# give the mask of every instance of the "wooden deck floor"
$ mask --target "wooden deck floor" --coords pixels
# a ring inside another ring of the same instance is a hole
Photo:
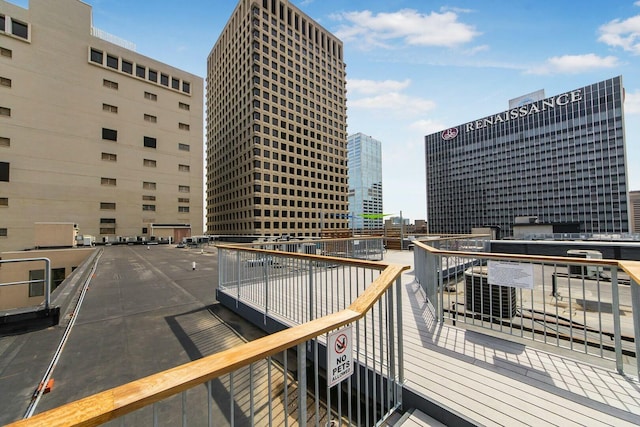
[[[403,274],[403,310],[406,389],[441,405],[478,425],[493,426],[549,425],[566,426],[640,426],[640,382],[635,378],[618,374],[615,370],[599,366],[597,360],[580,360],[581,354],[564,355],[553,347],[543,348],[536,344],[517,343],[478,332],[436,323],[426,305],[424,292],[414,280],[412,269]],[[413,264],[412,253],[389,251],[385,257],[385,262]]]

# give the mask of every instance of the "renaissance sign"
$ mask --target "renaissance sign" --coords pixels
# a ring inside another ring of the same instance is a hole
[[[502,112],[486,118],[467,123],[464,126],[465,132],[468,132],[492,126],[501,123],[535,114],[549,109],[553,109],[557,106],[563,106],[583,100],[582,89],[572,91],[557,96],[544,99],[538,102],[525,105]]]

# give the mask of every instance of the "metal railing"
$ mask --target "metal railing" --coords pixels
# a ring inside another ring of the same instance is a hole
[[[357,282],[352,297],[339,298],[330,310],[312,311],[297,319],[302,323],[265,337],[79,400],[15,423],[10,426],[112,425],[285,425],[348,425],[369,426],[377,424],[401,405],[401,386],[404,381],[402,344],[401,273],[409,267],[362,261],[356,262],[343,259],[245,248],[220,248],[220,270],[234,269],[235,273],[221,272],[227,290],[233,280],[239,288],[260,287],[260,280],[270,283],[267,290],[276,291],[270,276],[264,277],[265,265],[269,274],[287,275],[292,290],[314,270],[343,271],[344,275],[336,276],[320,289],[338,291],[346,284],[347,271],[375,270],[375,273],[354,275]],[[280,288],[282,299],[300,295]],[[296,312],[283,310],[278,316]],[[286,261],[288,256],[299,261]],[[263,259],[255,264],[247,261]]]
[[[434,240],[417,242],[413,252],[416,278],[421,285],[438,320],[497,333],[506,338],[526,339],[612,361],[619,372],[624,373],[624,364],[635,365],[636,375],[640,376],[640,362],[637,356],[640,351],[640,292],[638,286],[640,275],[640,263],[631,261],[487,253],[465,250],[469,247],[465,242],[455,243]]]
[[[321,239],[303,240],[291,239],[287,240],[272,238],[273,239],[266,238],[258,240],[255,242],[237,246],[293,253],[300,253],[353,259],[374,260],[383,260],[385,250],[384,243],[384,237],[378,236],[376,237],[364,237],[332,239]]]
[[[386,266],[381,263],[333,257],[319,257],[298,251],[282,252],[235,246],[218,246],[219,285],[218,292],[226,294],[238,304],[243,304],[260,314],[264,326],[269,322],[278,322],[281,328],[302,324],[346,309],[367,291],[369,284],[375,282],[384,273]],[[381,297],[377,304],[364,319],[354,325],[355,364],[357,373],[364,375],[361,379],[347,385],[347,402],[351,402],[356,395],[364,404],[354,412],[351,404],[347,405],[347,420],[357,420],[356,425],[372,425],[400,404],[399,392],[390,392],[401,388],[395,372],[402,372],[401,363],[403,353],[401,320],[402,312],[401,285],[397,283]],[[307,358],[314,367],[314,377],[328,366],[323,355],[329,351],[326,337],[319,337],[313,344],[313,350],[307,348]],[[332,249],[352,249],[354,244],[347,239],[318,242],[317,251]],[[322,390],[314,379],[313,396],[327,396],[327,406],[331,408],[331,394],[329,388]],[[373,244],[378,244],[379,239],[369,239]],[[338,403],[344,399],[339,396],[334,396]],[[314,414],[320,413],[320,407],[315,407]],[[321,400],[315,399],[316,405],[320,405]]]
[[[0,283],[0,286],[17,286],[30,285],[34,283],[42,283],[43,285],[44,308],[49,310],[51,302],[51,262],[49,258],[39,257],[34,258],[14,259],[4,260],[0,260],[0,265],[13,263],[36,262],[44,262],[44,278],[36,280],[27,280],[10,282]]]

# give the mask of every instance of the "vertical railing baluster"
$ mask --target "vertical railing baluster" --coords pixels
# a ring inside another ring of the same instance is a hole
[[[289,406],[289,393],[288,370],[288,349],[283,350],[284,382],[284,427],[288,427],[289,423],[289,412],[288,414]]]
[[[306,392],[307,388],[306,367],[306,343],[297,344],[297,363],[298,385],[298,425],[303,426],[307,426],[307,405]]]
[[[207,383],[207,425],[208,427],[212,427],[213,425],[213,406],[212,385],[212,381],[214,380],[208,380]]]
[[[152,406],[153,418],[153,426],[156,427],[158,426],[158,407],[159,403],[158,402],[154,402]]]
[[[640,284],[631,277],[630,278],[631,297],[632,305],[632,312],[634,329],[634,334],[636,369],[636,378],[640,380],[640,287],[639,289]]]
[[[270,355],[267,359],[267,370],[268,398],[267,407],[268,405],[268,425],[271,426],[273,425],[273,404],[272,406],[273,399],[272,392],[273,386],[272,381],[273,383],[272,374],[272,358]],[[285,374],[286,376],[286,371]]]
[[[624,371],[623,366],[622,347],[621,332],[620,313],[619,298],[618,275],[617,267],[611,267],[612,304],[612,308],[614,328],[614,338],[615,348],[616,368],[621,375]],[[636,358],[638,358],[638,353],[636,353]]]
[[[185,427],[187,426],[187,392],[186,390],[181,393],[182,395],[182,426]]]
[[[254,407],[255,409],[254,394],[254,386],[253,382],[254,370],[254,365],[252,362],[249,366],[249,401],[250,409],[249,407],[250,415],[250,419],[251,425],[255,425],[255,414]]]
[[[230,392],[230,423],[231,427],[235,427],[235,415],[234,410],[235,406],[234,381],[234,374],[232,371],[230,374],[229,372]]]

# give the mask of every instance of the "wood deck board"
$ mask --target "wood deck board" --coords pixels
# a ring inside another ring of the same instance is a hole
[[[637,425],[640,421],[640,387],[638,381],[621,376],[615,372],[509,341],[447,325],[437,325],[428,315],[419,285],[411,282],[412,277],[406,273],[403,277],[403,308],[405,364],[405,375],[409,389],[446,405],[483,424],[490,425],[538,425],[542,422],[551,425]],[[484,420],[476,418],[480,411]],[[464,404],[457,403],[464,396]]]

